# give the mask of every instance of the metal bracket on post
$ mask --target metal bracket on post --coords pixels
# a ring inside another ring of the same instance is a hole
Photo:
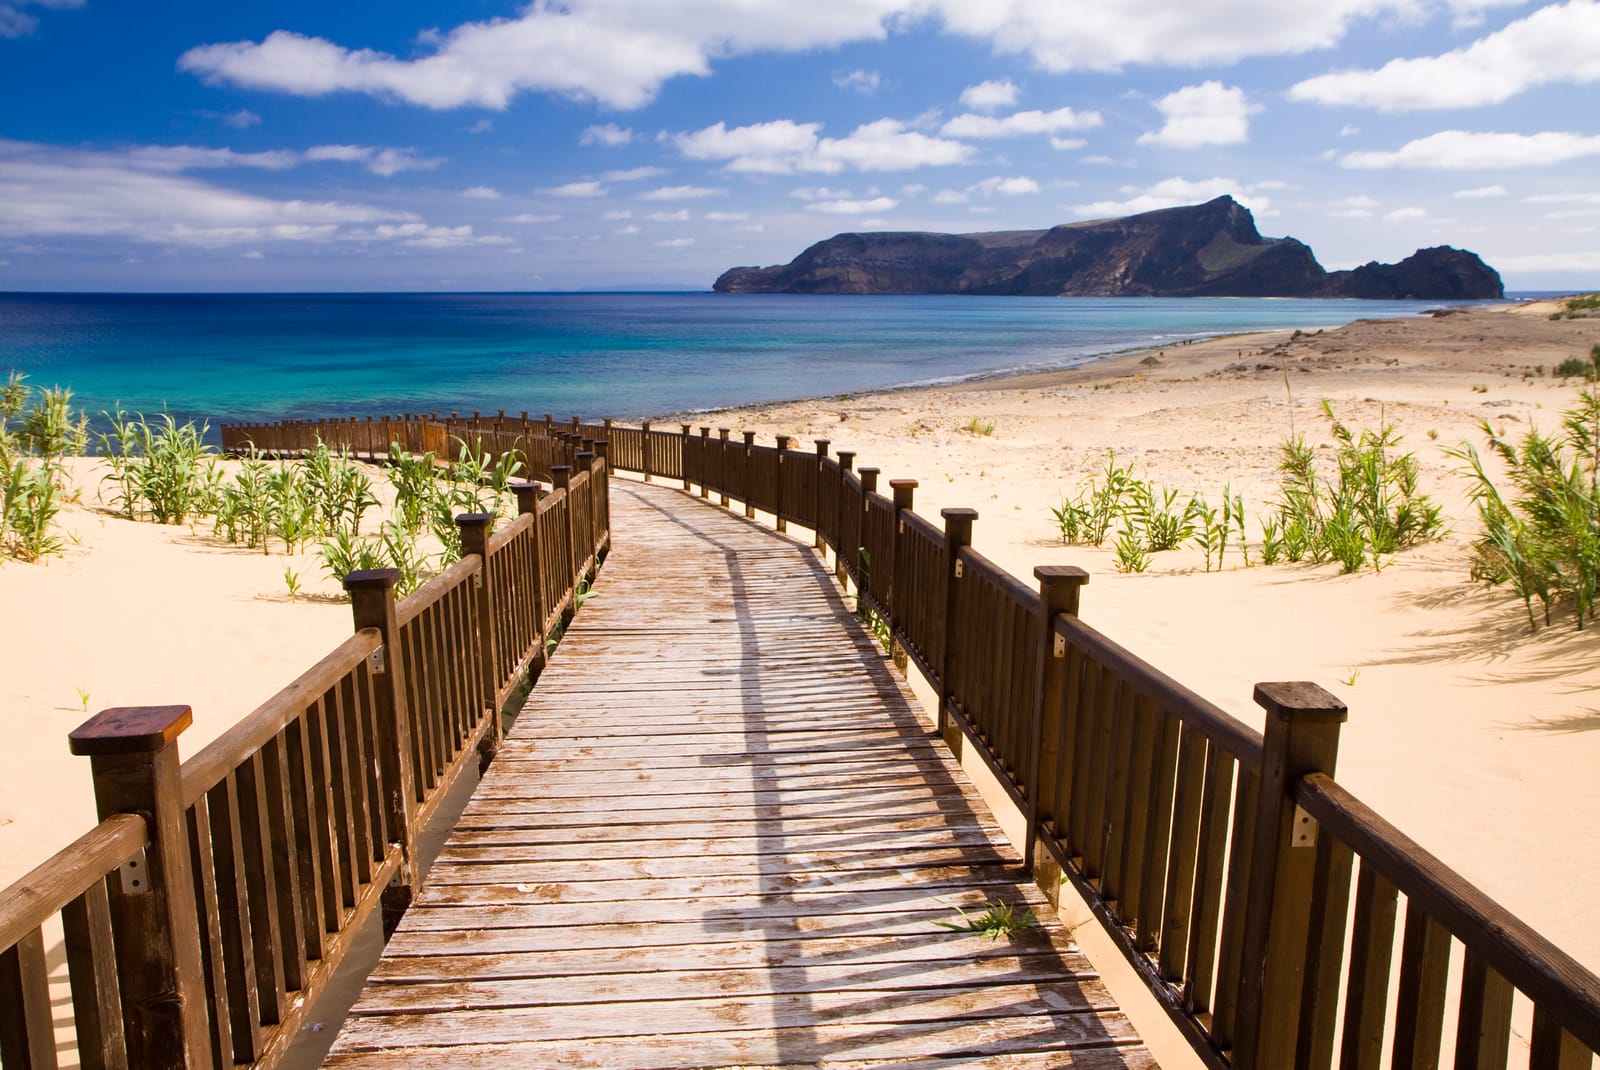
[[[1317,842],[1318,822],[1297,803],[1293,815],[1293,822],[1291,828],[1290,847],[1315,847]]]
[[[147,870],[146,850],[141,846],[131,857],[118,868],[121,890],[124,895],[144,895],[149,893],[150,885]]]
[[[959,559],[957,559],[954,568],[954,576],[957,580],[963,578],[964,574],[964,569],[963,562]]]
[[[382,675],[386,673],[387,669],[386,648],[381,645],[373,651],[368,660],[369,670],[373,675]]]
[[[1066,641],[1064,636],[1056,632],[1053,637],[1053,644],[1052,653],[1054,658],[1064,658],[1066,653]]]

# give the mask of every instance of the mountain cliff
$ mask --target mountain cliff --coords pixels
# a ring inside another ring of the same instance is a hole
[[[787,265],[731,268],[716,280],[713,289],[721,293],[948,294],[1047,296],[1221,296],[1459,300],[1503,297],[1500,276],[1474,253],[1443,246],[1419,250],[1396,265],[1372,262],[1350,271],[1325,272],[1308,246],[1291,237],[1261,237],[1250,211],[1226,195],[1204,204],[1159,210],[1121,218],[1067,224],[1044,230],[956,235],[914,232],[845,233],[812,245]]]

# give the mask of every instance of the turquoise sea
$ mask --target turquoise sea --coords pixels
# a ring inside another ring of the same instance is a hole
[[[524,410],[634,419],[698,409],[844,393],[1079,363],[1113,352],[1210,335],[1278,328],[1328,328],[1360,318],[1418,315],[1438,303],[1247,299],[762,296],[699,293],[451,294],[178,295],[0,294],[0,371],[21,370],[35,386],[66,385],[91,415],[114,407],[216,421],[387,412]]]

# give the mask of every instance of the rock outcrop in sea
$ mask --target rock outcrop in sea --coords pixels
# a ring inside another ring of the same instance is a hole
[[[1044,230],[961,234],[914,232],[844,233],[816,243],[786,265],[732,268],[716,279],[713,289],[720,293],[943,294],[1043,296],[1276,297],[1459,300],[1503,298],[1501,277],[1474,253],[1445,246],[1422,249],[1396,264],[1369,263],[1349,271],[1326,272],[1307,245],[1291,237],[1269,238],[1260,235],[1250,211],[1227,195],[1203,204],[1159,210],[1121,218],[1066,224]]]

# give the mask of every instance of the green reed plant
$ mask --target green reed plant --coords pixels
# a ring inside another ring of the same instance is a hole
[[[1114,451],[1108,451],[1106,465],[1099,480],[1091,479],[1089,487],[1070,498],[1064,497],[1060,507],[1052,508],[1064,544],[1086,544],[1101,546],[1118,521],[1137,482],[1129,469],[1117,464]]]
[[[114,413],[103,413],[112,430],[100,437],[98,452],[107,458],[111,471],[103,482],[112,482],[118,489],[111,499],[130,519],[145,515],[157,523],[181,524],[208,511],[215,499],[221,476],[216,450],[203,440],[210,427],[206,422],[198,426],[191,421],[180,424],[166,411],[153,421],[138,413],[130,418],[120,408]]]
[[[1532,603],[1537,599],[1547,626],[1557,605],[1571,605],[1578,629],[1593,618],[1600,603],[1600,392],[1586,387],[1563,416],[1560,432],[1548,436],[1531,429],[1518,444],[1497,437],[1486,420],[1481,426],[1491,452],[1503,463],[1508,490],[1503,493],[1474,447],[1465,442],[1449,455],[1464,463],[1478,508],[1481,531],[1473,546],[1472,578],[1492,584],[1509,583],[1524,602],[1531,630],[1537,627]]]
[[[1315,452],[1300,436],[1284,442],[1280,452],[1280,482],[1274,506],[1277,514],[1270,531],[1264,527],[1263,559],[1320,562],[1337,559],[1345,572],[1355,572],[1368,562],[1379,569],[1387,556],[1446,534],[1440,507],[1418,489],[1418,465],[1414,454],[1400,449],[1403,440],[1392,423],[1377,429],[1352,429],[1337,418],[1328,400],[1322,406],[1336,443],[1333,476],[1322,475]]]
[[[74,494],[64,458],[68,455],[82,452],[87,436],[85,419],[71,410],[70,391],[60,388],[44,389],[35,400],[23,374],[12,371],[0,391],[0,554],[27,561],[63,552],[67,540],[58,529],[58,516],[67,499]]]

